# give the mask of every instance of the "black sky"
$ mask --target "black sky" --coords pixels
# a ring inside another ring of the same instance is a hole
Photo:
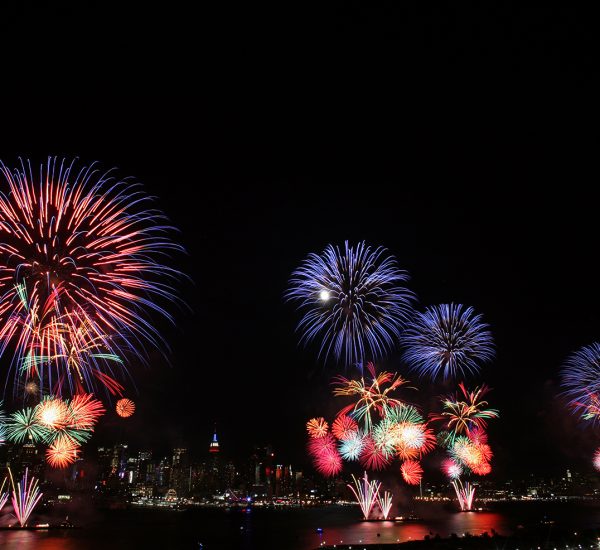
[[[123,437],[138,445],[165,447],[185,443],[203,450],[217,421],[223,446],[244,457],[253,443],[270,442],[286,460],[302,460],[306,417],[332,409],[328,383],[335,370],[318,365],[314,351],[298,349],[293,328],[299,316],[281,299],[290,273],[310,251],[321,251],[326,244],[362,240],[386,246],[411,275],[410,288],[416,292],[421,306],[452,301],[474,306],[491,325],[497,344],[497,360],[482,371],[482,379],[495,389],[489,398],[503,413],[491,430],[499,473],[584,467],[599,438],[578,428],[557,398],[557,371],[568,352],[598,339],[597,242],[597,133],[586,96],[591,40],[585,13],[547,8],[531,11],[511,6],[436,11],[418,7],[367,9],[354,2],[324,9],[203,8],[198,16],[169,10],[114,12],[100,5],[84,14],[65,2],[61,13],[24,7],[11,18],[13,32],[25,23],[38,49],[16,38],[10,43],[11,61],[30,72],[26,80],[7,72],[0,141],[0,158],[13,165],[20,154],[42,162],[48,154],[99,161],[143,182],[179,229],[188,255],[176,260],[194,282],[181,287],[192,312],[177,313],[177,327],[164,329],[173,349],[171,368],[157,358],[148,369],[136,371],[139,412],[126,427],[109,418],[98,434],[99,441]],[[423,388],[433,396],[446,388]],[[387,365],[403,369],[396,356]]]

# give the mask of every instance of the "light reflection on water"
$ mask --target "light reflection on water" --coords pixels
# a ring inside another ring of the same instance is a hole
[[[502,534],[511,534],[519,524],[537,523],[547,515],[563,524],[590,527],[600,527],[600,505],[554,504],[532,503],[510,505],[487,512],[460,513],[432,505],[414,510],[424,520],[412,523],[384,522],[365,522],[360,520],[360,510],[356,507],[333,507],[298,510],[253,510],[249,512],[201,509],[182,512],[143,510],[128,510],[105,513],[80,529],[43,532],[21,531],[0,531],[0,549],[5,550],[92,550],[108,548],[115,550],[138,548],[185,549],[199,549],[198,543],[202,541],[204,550],[227,549],[253,550],[258,549],[314,550],[323,542],[329,544],[345,543],[349,544],[405,541],[419,539],[437,534],[445,538],[454,532],[461,537],[465,532],[476,535],[494,530]],[[323,528],[322,534],[317,533],[317,528]]]
[[[342,542],[352,544],[361,543],[381,543],[402,542],[410,540],[423,539],[426,535],[433,536],[437,534],[445,538],[454,532],[461,537],[466,532],[477,535],[487,531],[491,535],[492,529],[500,533],[506,533],[512,531],[509,520],[500,514],[491,512],[479,512],[475,513],[444,513],[438,520],[430,519],[416,522],[404,523],[388,521],[384,522],[367,522],[361,521],[337,527],[326,528],[322,536],[316,536],[315,541],[317,546],[322,542],[333,544]]]

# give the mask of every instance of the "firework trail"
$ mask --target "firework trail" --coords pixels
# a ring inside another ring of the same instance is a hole
[[[475,491],[475,487],[468,482],[462,483],[460,479],[454,479],[451,483],[455,491],[460,505],[461,511],[471,511],[473,503]]]
[[[39,490],[38,481],[33,475],[29,479],[27,467],[21,481],[15,486],[14,480],[10,468],[8,469],[12,487],[12,502],[14,513],[21,527],[25,526],[31,514],[42,497],[42,493]]]
[[[0,511],[2,510],[8,500],[9,496],[9,492],[7,489],[5,492],[5,486],[7,482],[7,478],[5,477],[2,482],[1,486],[0,487]]]
[[[384,519],[387,520],[393,503],[392,498],[393,494],[385,490],[381,496],[378,490],[378,504]]]
[[[411,317],[413,294],[403,286],[408,279],[408,275],[397,268],[395,260],[386,254],[382,247],[373,250],[363,242],[351,247],[346,240],[343,251],[329,244],[321,255],[311,253],[299,269],[293,272],[286,298],[297,303],[304,314],[296,329],[301,333],[301,343],[306,344],[320,337],[321,341],[319,355],[326,360],[332,353],[337,361],[342,361],[347,365],[378,359],[395,346],[402,327]]]
[[[12,364],[17,375],[35,376],[50,387],[57,383],[73,392],[85,388],[93,391],[98,384],[112,394],[121,386],[112,375],[123,376],[125,368],[118,358],[132,352],[143,359],[145,342],[160,347],[164,344],[159,333],[150,322],[151,313],[156,313],[172,320],[161,304],[176,300],[174,285],[181,275],[168,264],[169,253],[182,250],[169,236],[174,231],[159,211],[150,207],[151,201],[138,184],[116,179],[111,171],[101,174],[95,164],[78,169],[74,162],[51,159],[36,172],[28,161],[22,161],[19,168],[11,170],[0,162],[0,170],[6,182],[6,191],[0,191],[0,355],[11,345],[16,349]]]
[[[378,496],[380,487],[380,482],[376,481],[369,481],[368,478],[367,472],[364,472],[363,478],[359,479],[352,475],[354,485],[348,484],[348,486],[354,494],[363,514],[363,518],[367,520],[374,506],[378,500]]]
[[[482,322],[482,315],[475,315],[473,308],[467,308],[459,304],[440,304],[442,305],[428,307],[425,312],[417,314],[402,336],[402,342],[406,349],[403,358],[413,370],[423,377],[446,379],[478,372],[479,364],[491,361],[494,356],[493,339],[488,325]]]

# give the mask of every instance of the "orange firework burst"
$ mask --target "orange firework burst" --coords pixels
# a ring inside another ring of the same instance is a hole
[[[46,460],[49,465],[54,468],[64,468],[73,463],[77,459],[78,445],[73,440],[65,436],[59,436],[49,447],[46,452]]]
[[[134,414],[135,410],[135,405],[133,401],[127,398],[123,398],[116,402],[116,411],[118,415],[124,418],[130,417]]]
[[[37,408],[37,418],[39,423],[48,428],[56,430],[64,428],[67,424],[70,416],[68,407],[66,403],[60,399],[52,397],[49,397],[40,402]]]
[[[419,462],[412,460],[407,460],[403,462],[400,469],[402,476],[406,483],[410,485],[418,485],[421,481],[423,470]]]
[[[328,432],[328,423],[321,417],[313,418],[308,421],[306,425],[307,431],[311,438],[320,438],[325,436]]]
[[[355,420],[347,415],[339,415],[334,421],[332,425],[332,432],[335,437],[340,440],[344,441],[350,438],[358,432],[358,426]]]

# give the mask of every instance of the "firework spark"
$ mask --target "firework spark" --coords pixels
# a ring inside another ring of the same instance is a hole
[[[322,416],[317,418],[313,418],[307,422],[306,426],[309,436],[313,438],[319,438],[325,436],[328,432],[328,424]]]
[[[22,161],[20,167],[12,171],[0,162],[0,169],[9,188],[0,194],[0,355],[12,343],[16,349],[13,364],[17,375],[22,371],[37,375],[44,385],[52,377],[51,364],[58,372],[55,380],[75,391],[83,387],[93,390],[98,383],[112,393],[118,384],[111,375],[115,357],[133,351],[138,355],[143,354],[143,341],[159,347],[162,343],[160,335],[148,320],[152,311],[172,319],[160,303],[175,300],[174,283],[181,275],[164,261],[170,252],[182,250],[168,236],[173,232],[161,213],[149,207],[151,200],[137,184],[115,179],[111,172],[101,174],[94,164],[77,170],[75,163],[51,159],[36,172],[28,161]],[[119,363],[118,375],[123,376],[124,367]]]
[[[352,474],[353,485],[348,484],[348,486],[354,494],[363,514],[363,518],[367,520],[374,506],[378,500],[378,496],[380,487],[380,482],[376,481],[369,481],[368,478],[367,472],[364,472],[364,476],[359,480]]]
[[[403,478],[406,483],[410,485],[417,485],[421,482],[423,470],[419,462],[412,460],[405,460],[402,464],[400,469]]]
[[[329,245],[321,255],[312,253],[292,275],[286,298],[298,303],[304,315],[298,325],[302,343],[308,343],[321,336],[320,355],[326,359],[332,353],[338,361],[349,365],[379,358],[394,347],[402,326],[408,321],[411,311],[412,293],[403,287],[409,276],[397,268],[395,260],[385,254],[385,249],[381,247],[373,250],[363,242],[354,247],[346,241],[344,249]]]
[[[21,527],[25,526],[31,514],[42,497],[42,493],[39,490],[38,481],[33,475],[29,479],[28,468],[26,468],[22,480],[15,486],[14,480],[10,468],[8,469],[12,487],[12,502],[14,513]]]
[[[406,350],[403,357],[410,367],[420,375],[435,379],[441,376],[445,379],[478,371],[480,362],[489,362],[494,356],[493,340],[488,325],[482,322],[481,315],[475,315],[473,309],[457,304],[444,304],[427,308],[424,313],[418,313],[413,321],[407,328],[402,338]]]

